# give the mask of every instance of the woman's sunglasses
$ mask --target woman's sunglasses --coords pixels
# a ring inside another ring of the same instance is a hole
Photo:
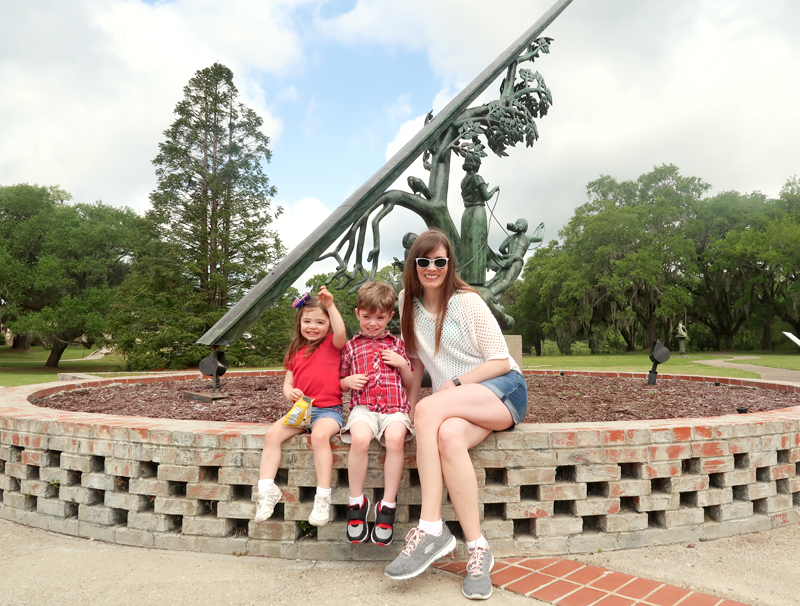
[[[446,267],[450,258],[444,257],[440,257],[433,259],[423,257],[415,259],[417,267],[422,268],[427,268],[432,262],[435,267],[441,269]]]

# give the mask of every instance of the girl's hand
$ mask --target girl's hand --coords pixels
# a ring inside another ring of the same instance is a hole
[[[390,366],[398,368],[404,368],[408,367],[408,364],[404,358],[400,354],[395,351],[387,349],[383,349],[381,353],[382,358],[383,362]]]
[[[365,374],[356,374],[348,376],[342,379],[342,381],[349,389],[354,390],[359,390],[363,388],[368,382],[368,376]]]
[[[301,399],[304,394],[299,388],[293,388],[288,392],[289,398],[288,398],[292,403],[296,402]]]
[[[333,296],[327,289],[324,285],[320,289],[319,294],[318,292],[318,297],[323,305],[327,308],[334,304],[334,300]]]

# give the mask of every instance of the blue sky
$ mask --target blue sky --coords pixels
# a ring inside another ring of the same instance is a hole
[[[184,86],[196,71],[219,61],[232,69],[244,101],[264,118],[264,132],[272,138],[273,161],[266,170],[279,192],[274,201],[286,210],[276,226],[290,247],[295,245],[420,129],[425,113],[440,108],[550,7],[554,0],[436,0],[228,0],[87,0],[0,1],[0,185],[25,182],[61,186],[81,201],[101,200],[145,212],[156,181],[151,163]],[[800,171],[800,113],[795,109],[800,95],[800,38],[794,34],[800,19],[800,3],[790,0],[575,0],[545,33],[555,39],[551,53],[535,63],[555,97],[550,114],[538,122],[541,139],[533,148],[515,147],[508,159],[487,158],[480,172],[490,185],[500,184],[497,218],[504,224],[524,216],[533,224],[545,221],[548,239],[553,238],[585,199],[585,185],[603,174],[631,180],[663,163],[676,164],[684,174],[704,178],[718,192],[732,189],[776,196],[787,179]],[[406,214],[386,225],[384,262],[399,254],[399,238],[405,231],[421,229],[421,222]],[[452,186],[451,214],[458,225],[461,204]],[[496,248],[504,234],[492,227],[490,242]],[[409,173],[426,177],[418,163]]]

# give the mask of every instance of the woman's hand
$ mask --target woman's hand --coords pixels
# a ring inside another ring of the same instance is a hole
[[[439,391],[448,389],[455,388],[457,387],[454,381],[452,379],[445,382],[440,386]]]

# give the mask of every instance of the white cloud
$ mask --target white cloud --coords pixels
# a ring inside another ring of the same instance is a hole
[[[132,206],[141,212],[148,207],[147,196],[156,186],[151,162],[164,131],[173,120],[172,109],[182,97],[182,88],[196,71],[219,60],[233,69],[244,102],[264,118],[263,131],[274,139],[281,134],[282,122],[272,111],[256,78],[262,70],[284,73],[303,60],[298,35],[291,27],[288,12],[296,8],[292,1],[227,3],[178,1],[151,5],[134,0],[93,1],[67,3],[50,1],[31,7],[22,2],[7,5],[0,26],[0,84],[4,92],[0,99],[0,184],[23,182],[61,185],[81,201],[103,200],[108,203]]]

